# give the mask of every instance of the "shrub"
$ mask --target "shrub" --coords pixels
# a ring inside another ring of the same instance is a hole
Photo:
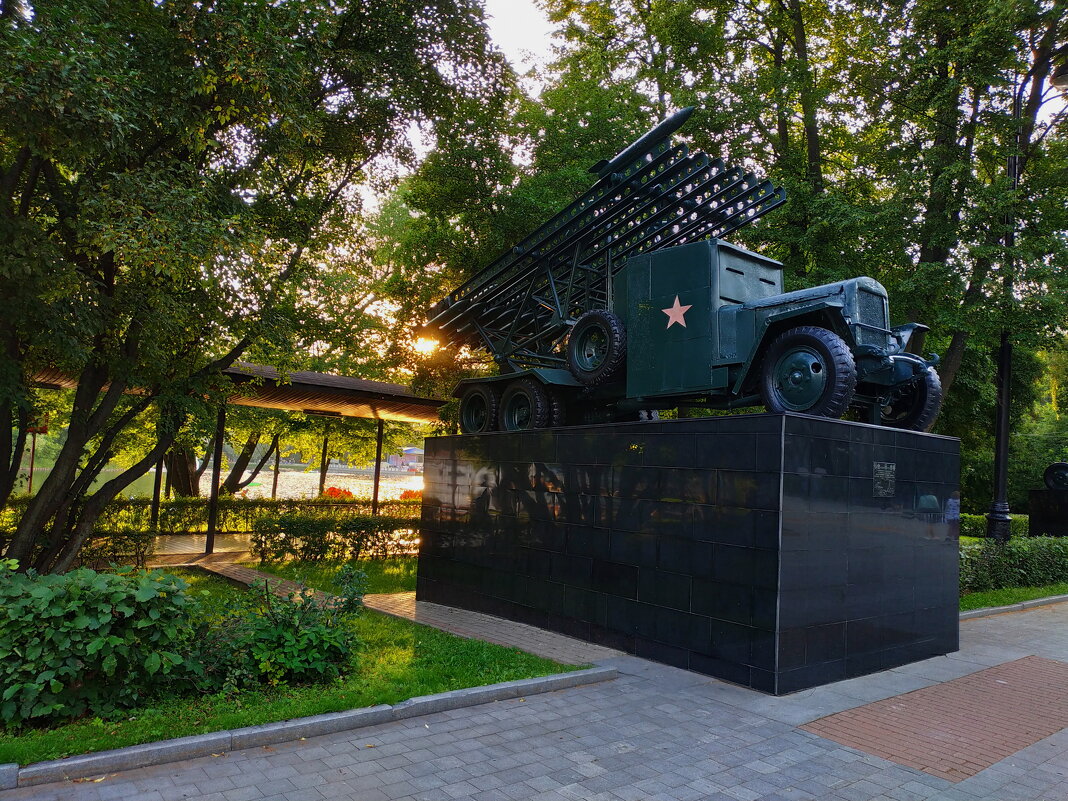
[[[88,539],[79,552],[78,557],[83,566],[94,568],[106,567],[112,564],[131,564],[139,568],[144,568],[148,557],[153,553],[154,543],[157,532],[151,529],[143,531],[130,529],[109,534],[95,534]]]
[[[1029,538],[1014,538],[1003,544],[989,539],[977,544],[962,544],[960,551],[960,592],[972,592],[1013,587],[1038,586],[1068,581],[1068,538],[1033,537]]]
[[[291,558],[306,562],[395,556],[413,551],[416,536],[409,519],[375,516],[350,516],[339,519],[326,518],[293,513],[261,518],[254,523],[251,544],[251,553],[262,562],[275,562]]]
[[[366,583],[366,574],[346,565],[334,580],[342,592],[337,596],[324,600],[310,589],[280,597],[272,595],[268,582],[245,593],[222,618],[206,621],[198,637],[197,682],[201,689],[231,691],[264,683],[307,682],[334,679],[352,658],[357,640],[351,620],[360,610]]]
[[[0,687],[0,719],[13,725],[79,716],[88,713],[100,715],[136,704],[165,687],[186,669],[184,656],[192,634],[187,617],[189,603],[185,581],[159,571],[121,571],[107,575],[83,568],[60,575],[19,574],[6,570],[0,573]]]
[[[985,515],[961,514],[960,519],[960,535],[964,536],[981,538],[986,537],[987,527],[987,519]],[[1029,536],[1028,515],[1010,515],[1010,533],[1012,537],[1025,537]]]
[[[365,516],[371,512],[371,501],[366,498],[341,499],[333,498],[298,499],[277,499],[226,497],[219,500],[218,532],[223,533],[240,533],[252,531],[254,522],[262,517],[270,517],[288,513],[297,513],[335,519],[352,515]],[[146,498],[125,499],[119,498],[108,504],[94,527],[94,535],[103,536],[131,531],[147,532],[151,530],[151,500]],[[161,501],[157,533],[197,533],[206,530],[208,500],[203,498],[177,498]],[[10,500],[0,511],[0,541],[14,531],[30,499],[24,496]],[[407,520],[417,520],[420,515],[420,502],[416,500],[389,500],[380,502],[379,510],[382,514]]]

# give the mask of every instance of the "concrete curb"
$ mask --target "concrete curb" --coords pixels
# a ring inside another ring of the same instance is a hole
[[[972,610],[960,613],[960,620],[966,620],[985,617],[1010,612],[1022,611],[1042,606],[1062,603],[1068,601],[1068,594],[1046,597],[1004,606]]]
[[[410,699],[395,705],[383,705],[162,741],[38,763],[19,768],[17,764],[0,764],[0,791],[13,788],[86,777],[149,766],[355,729],[418,716],[591,684],[616,678],[618,673],[615,667],[599,666],[590,669],[458,690]]]

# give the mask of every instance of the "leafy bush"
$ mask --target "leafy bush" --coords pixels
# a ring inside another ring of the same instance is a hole
[[[987,529],[987,520],[986,515],[960,514],[960,535],[971,537],[986,537]],[[1027,515],[1010,515],[1010,532],[1012,537],[1027,537],[1029,533],[1029,519]]]
[[[134,705],[168,685],[185,670],[185,658],[192,632],[186,620],[189,604],[185,582],[160,571],[123,571],[107,574],[82,568],[60,575],[19,574],[6,569],[0,575],[0,684],[4,689],[0,701],[0,719],[12,725],[78,716],[85,713],[102,714]]]
[[[324,518],[293,513],[261,518],[254,523],[250,552],[262,562],[275,562],[290,558],[305,562],[396,556],[413,551],[416,535],[409,519],[377,516],[351,516],[339,519]]]
[[[1014,538],[1003,544],[989,539],[977,544],[962,544],[960,551],[960,589],[962,593],[1015,587],[1038,586],[1068,581],[1068,538],[1033,537],[1029,538]]]
[[[358,639],[350,622],[361,608],[366,582],[365,573],[345,565],[334,580],[340,590],[339,596],[326,598],[308,589],[281,597],[271,595],[269,582],[246,593],[220,618],[206,621],[198,637],[197,682],[201,689],[229,692],[264,683],[305,682],[336,678],[351,658]]]

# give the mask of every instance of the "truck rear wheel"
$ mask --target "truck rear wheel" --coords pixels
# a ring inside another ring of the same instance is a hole
[[[933,367],[927,367],[922,376],[915,379],[903,389],[899,390],[881,412],[882,423],[887,426],[918,431],[927,431],[932,427],[939,413],[943,395],[939,376]]]
[[[848,408],[853,396],[857,378],[854,359],[846,343],[832,331],[814,326],[801,326],[787,331],[774,340],[764,356],[761,379],[762,398],[768,410],[776,413],[793,412],[833,418],[839,418]]]
[[[546,427],[550,423],[551,407],[547,391],[541,383],[532,378],[520,378],[508,384],[501,397],[498,419],[500,429],[506,431],[520,431]]]
[[[606,310],[596,309],[579,316],[569,335],[567,347],[567,365],[573,376],[585,386],[596,386],[609,382],[619,373],[626,359],[626,334],[624,325],[618,316]]]
[[[500,402],[500,394],[497,388],[488,384],[476,384],[469,387],[461,397],[459,409],[460,432],[467,434],[476,434],[496,430],[498,421]]]

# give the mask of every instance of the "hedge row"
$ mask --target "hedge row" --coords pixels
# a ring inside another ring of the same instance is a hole
[[[366,558],[383,558],[411,554],[417,550],[418,528],[411,519],[379,516],[351,516],[339,518],[329,518],[291,513],[261,518],[254,523],[250,552],[262,562],[273,562],[294,559],[306,562]]]
[[[960,589],[962,593],[1016,587],[1039,586],[1068,581],[1068,538],[1034,537],[1030,538],[1014,538],[1005,543],[989,540],[974,544],[962,543],[960,547]]]
[[[263,517],[275,517],[281,514],[297,513],[307,516],[334,519],[344,517],[369,515],[372,505],[370,499],[256,499],[227,497],[219,500],[218,532],[223,533],[241,533],[253,531],[255,522]],[[151,500],[143,498],[117,499],[107,506],[94,529],[100,535],[127,534],[131,532],[145,532],[151,529]],[[157,533],[178,534],[203,532],[207,529],[208,500],[200,498],[177,498],[161,501]],[[409,520],[419,520],[420,500],[388,500],[379,503],[380,515]],[[29,501],[26,496],[11,501],[0,510],[0,537],[13,532]]]
[[[986,538],[988,524],[986,515],[960,514],[960,536]],[[1012,537],[1027,537],[1029,533],[1029,519],[1027,515],[1010,515],[1010,531]]]

